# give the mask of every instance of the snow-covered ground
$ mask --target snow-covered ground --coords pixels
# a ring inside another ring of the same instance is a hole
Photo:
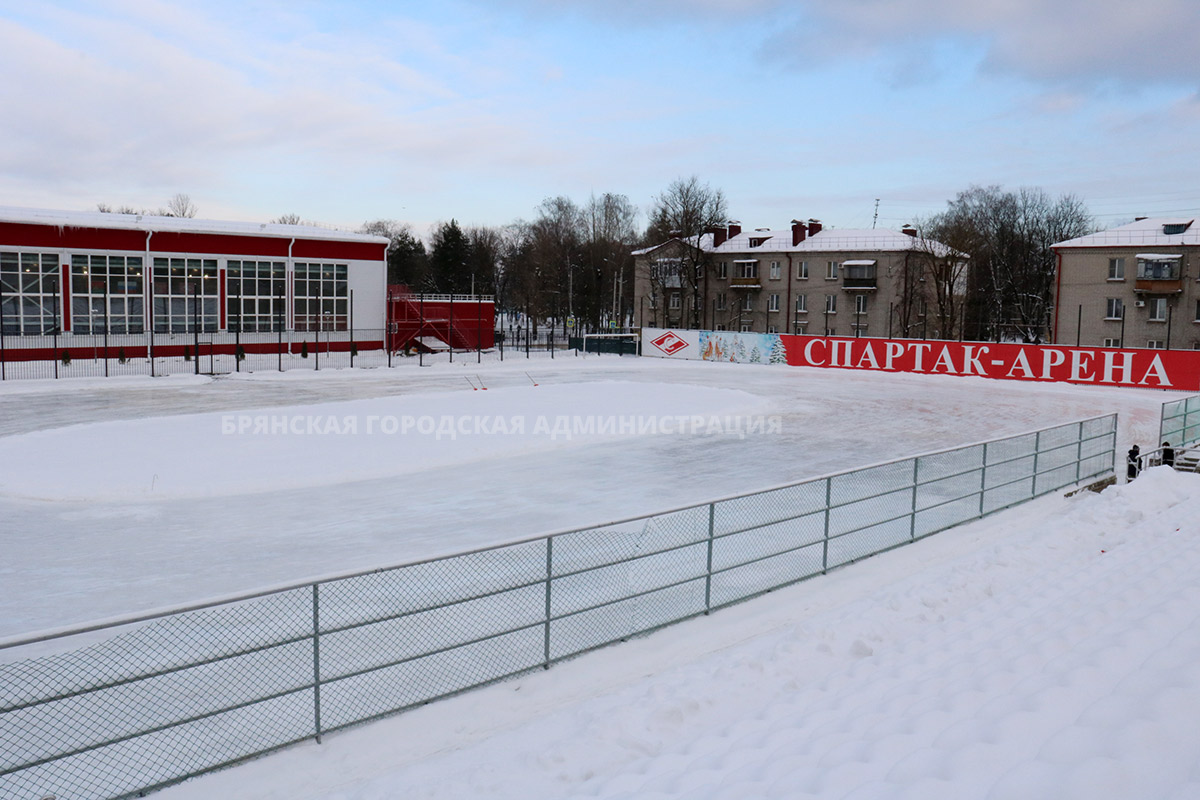
[[[1126,800],[1133,797],[1178,800],[1200,798],[1200,669],[1200,477],[1154,468],[1130,484],[1068,498],[1053,495],[747,603],[514,680],[431,705],[168,789],[163,800],[210,798],[364,800],[391,798],[723,798],[852,798],[856,800]]]
[[[0,383],[0,518],[4,520],[4,558],[0,560],[0,636],[14,635],[356,569],[366,569],[626,517],[1117,410],[1121,415],[1120,448],[1156,440],[1160,405],[1174,396],[1158,391],[988,381],[983,379],[668,361],[625,357],[545,358],[478,365],[462,361],[420,369],[410,360],[394,369],[242,374],[216,380],[189,376]],[[638,436],[599,426],[676,414],[777,422],[777,431],[740,437],[735,428]],[[440,426],[445,418],[467,418],[470,432],[451,438],[420,432],[419,420]],[[568,437],[554,433],[560,416],[596,420],[594,433]],[[254,433],[263,419],[288,424],[289,433]],[[356,420],[354,434],[343,429],[346,419]]]
[[[167,789],[164,800],[216,797],[363,800],[378,798],[947,798],[1193,798],[1199,796],[1200,632],[1200,477],[1157,469],[1100,495],[1050,496],[703,618],[502,683]],[[940,377],[595,357],[313,373],[0,384],[0,519],[5,520],[0,635],[9,635],[351,569],[394,563],[618,518],[1113,411],[1122,414],[1118,448],[1154,444],[1165,393]],[[697,432],[633,434],[610,422],[677,415],[706,420]],[[770,421],[750,436],[711,428],[713,420]],[[554,435],[563,415],[596,425],[581,436]],[[467,420],[468,432],[437,438],[442,419]]]

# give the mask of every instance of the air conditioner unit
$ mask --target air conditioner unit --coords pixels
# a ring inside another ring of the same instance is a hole
[[[1135,307],[1140,308],[1145,307],[1146,303],[1144,300],[1137,300],[1139,301],[1135,301]]]

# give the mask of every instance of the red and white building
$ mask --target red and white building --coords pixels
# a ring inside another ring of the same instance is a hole
[[[144,215],[56,211],[0,207],[0,320],[5,336],[35,337],[58,333],[64,337],[103,333],[111,337],[151,334],[237,333],[251,348],[257,337],[272,342],[282,333],[297,334],[363,330],[360,347],[381,347],[387,316],[386,238],[302,225],[241,223]]]

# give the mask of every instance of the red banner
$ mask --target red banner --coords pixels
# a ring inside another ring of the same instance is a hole
[[[860,339],[782,335],[787,363],[794,366],[827,367],[934,374],[972,375],[996,379],[1059,382],[1142,387],[1193,391],[1200,388],[1200,350],[1143,350],[943,341]]]

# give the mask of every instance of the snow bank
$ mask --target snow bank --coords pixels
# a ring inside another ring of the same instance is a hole
[[[224,496],[331,485],[389,477],[498,457],[511,457],[616,439],[652,428],[666,434],[682,432],[676,417],[700,418],[723,426],[727,417],[763,415],[769,402],[755,395],[734,389],[613,381],[595,383],[516,387],[346,401],[235,412],[199,414],[85,424],[0,438],[0,462],[22,466],[0,475],[0,492],[24,498],[83,501],[141,500]]]

